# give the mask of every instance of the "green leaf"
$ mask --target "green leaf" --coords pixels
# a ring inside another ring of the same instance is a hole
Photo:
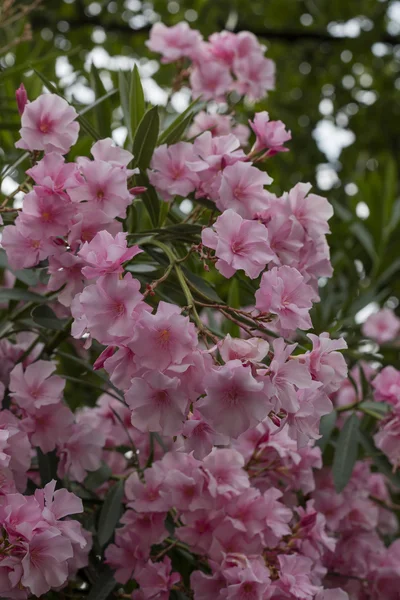
[[[119,71],[118,78],[120,97],[122,111],[125,125],[128,131],[128,138],[131,145],[133,140],[132,134],[131,127],[130,110],[129,91],[127,80],[124,72]]]
[[[316,444],[321,450],[323,452],[328,444],[333,432],[335,428],[337,417],[337,413],[334,409],[332,412],[322,417],[320,423],[319,432],[322,437],[318,440],[317,440]]]
[[[362,402],[359,406],[360,410],[366,413],[379,419],[383,418],[390,410],[390,406],[384,402],[377,402],[369,400]]]
[[[116,587],[117,583],[114,578],[112,570],[107,567],[99,576],[94,583],[92,588],[88,596],[86,596],[87,600],[107,600],[107,599]]]
[[[93,105],[93,112],[96,128],[103,138],[110,136],[111,122],[111,108],[109,102],[102,101]],[[92,62],[89,75],[91,86],[95,93],[96,100],[103,98],[106,100],[107,92],[102,81],[98,70]]]
[[[13,288],[0,288],[0,303],[12,300],[40,303],[45,303],[50,300],[46,297],[38,294],[25,289]]]
[[[154,106],[145,113],[139,124],[134,136],[133,143],[134,164],[144,171],[149,167],[154,150],[156,146],[159,129],[159,120],[158,107]]]
[[[361,222],[358,221],[351,224],[349,228],[354,235],[358,240],[368,254],[374,263],[377,259],[377,256],[375,248],[373,239],[370,233],[366,228]]]
[[[351,476],[354,465],[357,459],[359,440],[359,427],[360,423],[357,416],[354,412],[347,420],[341,430],[337,442],[332,468],[333,479],[336,491],[339,493],[345,488]]]
[[[213,287],[201,277],[193,273],[184,267],[182,269],[187,280],[190,288],[199,296],[206,300],[210,300],[217,303],[221,303],[223,302],[216,292]]]
[[[194,115],[195,111],[192,110],[196,107],[199,109],[200,99],[195,99],[187,108],[187,109],[177,116],[174,120],[160,135],[158,140],[157,145],[160,145],[166,143],[174,143],[169,140],[179,139],[180,135],[177,139],[176,136],[176,132],[181,131],[183,132],[186,127],[186,124],[182,131],[182,125],[190,115],[190,120]]]
[[[124,492],[124,481],[119,481],[114,485],[113,485],[107,494],[101,510],[98,526],[98,535],[97,535],[100,546],[103,547],[112,538],[117,524],[122,514],[123,508],[122,503]]]
[[[135,178],[137,185],[147,187],[146,191],[141,194],[142,200],[150,217],[153,226],[156,227],[158,226],[160,210],[160,201],[158,197],[157,193],[154,188],[150,183],[146,174],[144,173],[135,176]]]
[[[37,447],[37,455],[39,471],[41,479],[42,487],[54,479],[57,480],[57,474],[58,460],[57,455],[55,450],[51,452],[45,454]]]
[[[35,286],[39,281],[39,277],[38,272],[32,269],[27,269],[17,270],[11,269],[8,262],[6,253],[4,249],[0,249],[0,268],[6,269],[15,275],[17,279],[29,286]]]
[[[31,316],[34,322],[40,326],[47,329],[58,330],[58,331],[63,330],[68,320],[58,318],[51,308],[45,305],[41,305],[34,308],[31,312]]]
[[[84,482],[85,488],[90,490],[94,490],[101,486],[104,483],[109,480],[112,474],[112,469],[105,463],[103,461],[101,467],[95,471],[88,474]]]
[[[194,117],[194,112],[186,116],[183,120],[181,120],[179,124],[166,135],[163,143],[170,145],[179,142],[188,126],[190,125]]]
[[[131,81],[129,98],[130,114],[130,121],[132,136],[134,136],[141,120],[145,112],[145,101],[143,89],[137,65],[135,64],[131,74]]]

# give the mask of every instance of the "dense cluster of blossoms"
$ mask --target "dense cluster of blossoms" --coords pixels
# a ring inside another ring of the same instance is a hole
[[[133,155],[105,138],[91,146],[92,159],[81,157],[70,163],[64,158],[78,137],[77,113],[63,98],[46,93],[30,103],[22,87],[16,95],[22,122],[18,147],[30,151],[34,164],[27,172],[32,184],[15,221],[3,228],[2,243],[12,270],[44,266],[49,276],[44,289],[54,293],[53,307],[59,314],[72,316],[72,340],[82,354],[94,340],[104,347],[93,368],[106,370],[110,386],[93,406],[71,411],[63,397],[65,381],[56,371],[57,361],[32,332],[0,340],[0,378],[5,398],[0,417],[0,524],[0,596],[19,599],[60,588],[88,562],[92,536],[75,520],[60,520],[65,516],[82,512],[81,500],[63,488],[56,491],[54,481],[24,497],[28,481],[38,485],[38,457],[51,452],[57,459],[57,478],[84,491],[87,474],[107,465],[112,476],[98,485],[94,493],[99,503],[115,483],[113,479],[124,479],[125,511],[104,556],[119,585],[135,582],[132,600],[167,600],[172,589],[191,594],[195,600],[223,599],[238,600],[356,600],[390,598],[393,581],[400,578],[395,559],[398,545],[386,549],[382,537],[396,532],[397,522],[383,505],[391,503],[386,478],[373,472],[367,462],[358,462],[346,491],[336,495],[329,470],[323,469],[319,438],[320,418],[352,399],[346,364],[340,351],[347,347],[344,339],[308,333],[308,350],[286,340],[312,328],[310,310],[318,298],[318,278],[332,276],[327,237],[332,210],[327,200],[310,192],[311,185],[300,183],[279,198],[266,188],[273,180],[262,167],[291,137],[281,121],[271,121],[267,112],[257,113],[249,125],[256,137],[252,148],[248,148],[249,128],[236,124],[230,115],[198,113],[185,141],[155,148],[147,177],[164,202],[179,197],[204,200],[216,207],[198,242],[190,249],[208,269],[211,263],[228,280],[240,271],[254,281],[254,308],[232,310],[242,327],[243,337],[215,336],[194,305],[182,307],[167,301],[149,301],[175,266],[188,301],[185,278],[175,258],[163,277],[146,288],[125,267],[150,245],[164,247],[150,236],[143,244],[132,245],[123,225],[129,205],[144,190],[134,185]],[[274,66],[252,34],[224,32],[212,35],[207,43],[184,23],[169,29],[159,23],[153,27],[148,47],[162,54],[163,62],[181,61],[194,95],[218,101],[233,91],[252,99],[261,97],[274,85]],[[377,398],[394,406],[375,438],[395,466],[400,462],[399,374],[387,366],[371,381]],[[190,583],[171,562],[170,551],[183,551],[191,557]],[[389,339],[380,320],[365,325],[365,335],[382,342]],[[215,304],[214,309],[229,319],[230,306]]]

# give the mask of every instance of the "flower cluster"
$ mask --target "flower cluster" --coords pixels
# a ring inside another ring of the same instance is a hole
[[[92,536],[75,520],[62,518],[85,511],[85,524],[95,535],[92,567],[107,562],[122,596],[138,600],[168,600],[172,591],[197,600],[374,600],[391,594],[398,577],[399,545],[383,543],[397,532],[387,480],[365,460],[358,460],[347,487],[339,494],[330,470],[322,467],[320,420],[335,410],[381,410],[382,418],[374,441],[396,468],[400,463],[400,373],[388,365],[377,374],[376,365],[358,363],[347,378],[346,341],[323,332],[298,334],[313,328],[310,311],[319,298],[318,279],[332,276],[327,237],[333,207],[303,182],[278,197],[267,188],[272,182],[264,162],[283,150],[292,136],[281,121],[270,121],[268,112],[257,113],[247,126],[237,123],[233,115],[199,111],[184,140],[156,145],[147,169],[138,180],[133,155],[107,139],[95,141],[89,157],[64,158],[79,137],[78,114],[63,98],[47,93],[30,102],[22,86],[16,94],[22,124],[18,146],[30,152],[27,191],[14,224],[4,226],[1,241],[12,271],[38,267],[44,276],[32,291],[46,294],[56,315],[69,318],[63,330],[48,341],[35,326],[35,311],[22,324],[34,331],[6,330],[0,341],[0,391],[4,398],[0,418],[0,596],[17,599],[61,589],[87,565]],[[147,46],[161,54],[163,63],[178,62],[178,79],[188,78],[194,96],[218,102],[234,92],[249,99],[261,98],[274,84],[274,66],[253,34],[224,32],[212,35],[207,42],[184,23],[171,28],[156,23]],[[226,280],[245,275],[253,304],[239,309],[197,290],[189,264]],[[60,363],[56,345],[67,337],[72,359],[99,376],[101,386],[88,382],[89,389],[101,389],[82,406],[72,411],[64,387],[69,378]],[[127,213],[136,196],[147,191],[162,210],[164,219],[135,243]],[[386,308],[366,322],[362,333],[381,344],[394,339],[399,331],[398,318]],[[177,196],[198,203],[182,224],[172,206]],[[64,488],[43,481],[43,456],[56,462],[55,474]],[[159,259],[161,274],[154,280],[145,277],[145,255]],[[119,525],[114,532],[98,533],[121,494],[112,522]],[[373,408],[360,399],[366,384],[373,390]],[[222,318],[232,325],[231,335],[217,325]],[[10,272],[5,285],[12,287],[16,280]],[[136,184],[145,181],[150,190]]]

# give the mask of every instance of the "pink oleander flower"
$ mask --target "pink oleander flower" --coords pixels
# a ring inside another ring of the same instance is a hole
[[[212,228],[205,228],[202,232],[202,243],[206,246],[214,249],[218,259],[216,267],[224,277],[229,278],[233,276],[237,270],[242,270],[252,279],[256,278],[266,266],[274,257],[268,242],[268,230],[264,225],[256,221],[246,220],[230,208],[218,217]]]
[[[400,415],[397,409],[384,420],[380,422],[380,427],[378,432],[374,436],[375,445],[386,455],[395,469],[399,468],[400,462]]]
[[[306,389],[311,387],[312,382],[308,367],[295,358],[289,358],[297,344],[286,345],[283,339],[280,338],[273,341],[273,347],[274,355],[264,380],[265,392],[276,412],[282,409],[290,413],[295,413],[300,407],[299,401],[296,393],[296,389]]]
[[[76,163],[65,163],[65,158],[61,154],[52,152],[47,154],[34,166],[26,171],[26,174],[30,176],[40,188],[50,194],[61,194],[70,189],[75,188],[83,184],[84,180],[79,171]]]
[[[326,589],[321,591],[315,596],[315,600],[349,600],[348,594],[340,588],[333,589]],[[395,598],[392,599],[395,600]]]
[[[84,318],[85,326],[94,338],[101,343],[113,345],[117,341],[121,341],[131,338],[134,333],[135,326],[142,312],[151,309],[142,300],[143,296],[140,292],[140,282],[127,273],[123,279],[119,279],[119,275],[115,273],[98,278],[95,284],[87,286],[80,295],[76,296],[71,307],[71,312],[77,323]],[[78,326],[73,332],[74,336],[80,337]]]
[[[49,265],[47,271],[50,276],[47,286],[49,291],[57,291],[64,285],[63,289],[58,293],[57,300],[64,306],[70,306],[74,297],[84,289],[84,278],[82,274],[82,268],[85,264],[83,260],[78,256],[63,249],[62,251],[49,257]]]
[[[299,555],[279,555],[278,558],[280,570],[279,577],[277,585],[283,592],[301,600],[313,600],[315,594],[319,592],[321,588],[312,584],[312,577],[313,561],[306,557]]]
[[[9,264],[14,269],[22,269],[34,266],[56,251],[56,246],[48,239],[37,235],[37,232],[32,232],[31,228],[25,225],[18,217],[14,225],[5,226],[2,232],[1,246],[6,251]]]
[[[20,131],[21,139],[14,145],[18,148],[31,151],[38,150],[43,150],[47,153],[52,152],[57,152],[61,154],[66,154],[77,141],[79,132],[79,125],[75,120],[78,115],[74,108],[65,100],[56,94],[44,94],[26,105],[21,118],[21,127]]]
[[[175,195],[185,197],[196,189],[199,181],[198,176],[188,167],[188,163],[195,159],[192,144],[185,142],[180,142],[170,146],[164,144],[155,149],[150,165],[149,178],[151,183],[157,190],[165,201],[171,201]]]
[[[202,509],[194,510],[186,511],[182,517],[183,525],[176,530],[176,534],[179,539],[190,546],[196,552],[203,554],[207,554],[212,543],[215,529],[224,517],[217,511]]]
[[[85,183],[76,188],[70,189],[69,194],[73,202],[78,203],[85,201],[90,205],[93,213],[100,209],[108,216],[110,220],[116,217],[125,217],[127,208],[131,201],[131,196],[127,187],[127,170],[118,166],[114,166],[108,162],[102,160],[86,161],[80,163],[80,169],[85,181]]]
[[[305,353],[304,358],[313,379],[323,384],[322,390],[328,395],[338,390],[341,384],[347,375],[348,369],[343,355],[336,350],[347,349],[347,344],[343,338],[335,340],[331,340],[329,334],[325,332],[317,336],[313,334],[307,334],[313,345],[313,351]]]
[[[216,497],[219,495],[232,494],[237,496],[250,486],[249,478],[244,468],[244,458],[239,452],[231,448],[223,449],[214,448],[212,452],[203,460],[203,466],[209,478],[208,486],[208,490],[212,497]]]
[[[261,338],[250,338],[245,340],[240,338],[233,338],[228,334],[218,344],[218,349],[223,360],[226,362],[237,359],[247,361],[261,362],[268,353],[269,349],[269,343]]]
[[[230,116],[216,113],[211,114],[201,110],[194,118],[191,126],[188,132],[188,137],[191,138],[197,136],[205,131],[209,131],[213,137],[218,136],[223,136],[232,133],[232,120]]]
[[[21,117],[25,109],[26,104],[29,102],[27,93],[23,83],[21,83],[19,88],[17,89],[15,93],[17,104],[19,114]]]
[[[57,453],[59,457],[59,461],[57,474],[61,478],[66,476],[79,482],[84,480],[88,471],[95,471],[100,467],[101,463],[102,451],[105,441],[105,439],[101,432],[93,430],[84,424],[76,423],[69,427],[69,434],[66,440],[58,446]]]
[[[221,599],[234,600],[267,600],[273,594],[273,590],[271,586],[270,573],[268,568],[255,560],[246,566],[231,567],[223,570],[223,574],[227,582],[227,588],[221,591],[219,596]]]
[[[396,406],[400,405],[400,372],[392,366],[387,366],[382,369],[372,381],[372,386],[375,390],[374,395],[375,400],[387,402]]]
[[[384,308],[368,317],[361,329],[364,336],[371,338],[379,344],[383,344],[394,340],[399,336],[400,330],[400,320],[390,308]]]
[[[10,377],[10,385],[11,395],[16,403],[28,412],[33,412],[43,406],[59,402],[66,382],[60,377],[56,375],[52,375],[56,369],[56,365],[49,361],[39,360],[27,366],[25,371],[21,363],[17,364],[11,372]]]
[[[263,391],[263,383],[253,377],[250,367],[244,366],[240,360],[234,360],[221,367],[215,368],[209,373],[205,383],[206,396],[197,402],[196,407],[209,423],[220,433],[236,438],[250,428],[255,426],[266,417],[270,409],[267,397]]]
[[[171,378],[158,371],[146,371],[142,378],[136,377],[132,379],[131,386],[125,394],[126,401],[132,411],[132,424],[141,431],[160,432],[166,435],[176,435],[179,431],[185,418],[188,402],[187,396],[179,388],[179,378]]]
[[[182,436],[184,436],[183,448],[186,453],[192,453],[195,458],[200,460],[206,457],[212,450],[214,446],[224,446],[229,444],[229,437],[221,434],[213,429],[209,423],[205,420],[196,408],[194,411],[186,420],[181,431]]]
[[[290,437],[297,441],[298,448],[306,447],[310,440],[316,440],[320,438],[319,430],[321,417],[332,412],[333,407],[332,402],[320,386],[319,382],[312,382],[309,387],[297,391],[297,400],[299,407],[295,413],[289,413],[287,417],[286,423]]]
[[[145,470],[145,482],[143,483],[136,472],[129,476],[125,485],[125,493],[130,503],[127,505],[138,512],[167,512],[170,508],[170,504],[167,499],[161,494],[166,476],[165,470],[161,467],[159,462],[155,462],[151,468]]]
[[[249,121],[250,126],[256,135],[256,141],[252,151],[256,152],[269,149],[269,154],[273,154],[284,151],[288,151],[288,149],[284,147],[284,143],[291,139],[291,132],[285,130],[285,124],[281,121],[270,121],[268,112],[265,111],[255,114],[253,121]]]
[[[202,60],[198,60],[195,65],[190,74],[190,85],[192,92],[194,98],[201,97],[204,101],[208,100],[223,101],[226,94],[230,91],[233,81],[229,68],[225,65],[217,62],[206,55],[204,55]]]
[[[163,370],[173,364],[181,364],[188,353],[196,349],[198,342],[196,330],[188,317],[181,315],[181,307],[160,300],[156,314],[144,313],[136,324],[134,329],[130,346],[137,357],[138,363],[147,368]]]
[[[74,252],[85,242],[90,242],[99,231],[107,230],[112,236],[122,231],[122,224],[116,220],[109,217],[106,213],[101,210],[93,211],[93,205],[87,202],[81,202],[76,209],[77,211],[73,219],[68,236],[68,242]]]
[[[287,200],[289,203],[293,214],[304,229],[308,236],[315,239],[330,232],[328,221],[333,215],[333,208],[329,202],[323,197],[313,194],[308,194],[312,186],[308,183],[298,183],[287,195]]]
[[[133,155],[128,151],[118,146],[116,146],[111,138],[104,138],[106,139],[99,140],[92,146],[91,151],[93,158],[97,161],[103,161],[108,163],[113,166],[126,168],[133,159]],[[128,174],[133,174],[134,171],[130,170],[129,169]]]
[[[228,31],[224,31],[212,34],[209,38],[207,49],[215,59],[226,64],[227,66],[231,68],[237,51],[238,39],[237,35]]]
[[[28,434],[32,445],[41,449],[43,453],[51,452],[58,446],[67,441],[70,434],[70,427],[74,421],[74,416],[70,409],[59,401],[58,403],[46,405],[41,407],[36,410],[31,410],[23,420],[22,424]]]
[[[26,553],[21,562],[23,573],[21,580],[22,585],[28,588],[33,595],[40,597],[52,588],[56,588],[62,586],[66,581],[68,577],[68,567],[67,560],[73,557],[73,549],[70,541],[66,538],[55,528],[49,528],[41,532],[36,533],[30,541],[26,544]]]
[[[186,22],[181,22],[174,26],[168,27],[161,23],[154,24],[151,30],[149,40],[145,43],[149,49],[162,55],[162,62],[167,63],[174,62],[182,58],[193,58],[198,51],[203,39],[200,33],[196,30],[192,30]]]
[[[108,232],[104,230],[96,234],[94,238],[89,242],[86,241],[78,253],[79,257],[83,259],[87,265],[82,268],[83,275],[88,279],[93,279],[107,274],[116,273],[123,273],[123,269],[122,264],[143,251],[137,246],[127,247],[126,233],[119,233],[114,237]]]
[[[170,591],[173,586],[180,581],[181,577],[179,573],[171,572],[172,567],[170,558],[165,556],[161,562],[154,563],[150,560],[142,567],[136,570],[135,577],[140,586],[140,590],[145,600],[167,600],[170,596]]]
[[[314,291],[311,286],[306,284],[302,275],[294,268],[286,266],[282,266],[263,273],[260,286],[255,295],[257,309],[264,313],[271,313],[278,316],[277,323],[283,330],[310,329],[312,325],[309,314],[315,295]]]
[[[0,455],[0,481],[4,480],[14,480],[16,488],[20,491],[25,491],[27,482],[27,472],[31,463],[31,446],[29,442],[28,437],[23,428],[23,424],[10,411],[3,409],[0,413],[0,432],[2,449]]]
[[[23,203],[23,208],[18,218],[21,223],[32,236],[38,239],[54,237],[61,237],[67,234],[76,209],[73,204],[58,194],[41,193],[41,188],[37,188],[25,195]]]
[[[275,89],[275,64],[272,60],[265,58],[260,52],[254,52],[244,58],[239,55],[234,61],[233,70],[237,80],[234,85],[237,92],[242,95],[246,95],[251,100],[257,100],[263,98],[268,91]]]
[[[245,219],[253,219],[256,214],[267,207],[268,195],[263,186],[269,184],[273,181],[267,174],[254,167],[249,163],[239,162],[234,165],[228,166],[223,170],[222,175],[221,184],[219,190],[219,197],[216,203],[219,210],[223,211],[228,209],[232,209]]]

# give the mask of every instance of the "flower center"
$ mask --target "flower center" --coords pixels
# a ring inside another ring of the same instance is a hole
[[[32,240],[31,243],[31,247],[35,249],[39,249],[40,247],[40,242],[41,244],[40,240]]]
[[[167,391],[163,390],[158,390],[154,396],[154,398],[155,402],[160,406],[165,406],[169,404],[170,404],[170,398]]]
[[[125,312],[125,305],[121,302],[115,304],[114,311],[115,312],[117,316],[122,316]]]
[[[51,213],[49,212],[43,212],[42,215],[42,220],[46,222],[49,222],[51,219]]]
[[[105,195],[103,190],[98,190],[96,196],[98,200],[102,200],[104,199],[104,195]]]
[[[161,330],[158,333],[158,338],[159,342],[162,346],[166,346],[170,340],[171,335],[169,329],[166,328]]]
[[[39,124],[39,130],[43,133],[47,133],[50,131],[51,127],[51,121],[46,117],[41,120]]]

